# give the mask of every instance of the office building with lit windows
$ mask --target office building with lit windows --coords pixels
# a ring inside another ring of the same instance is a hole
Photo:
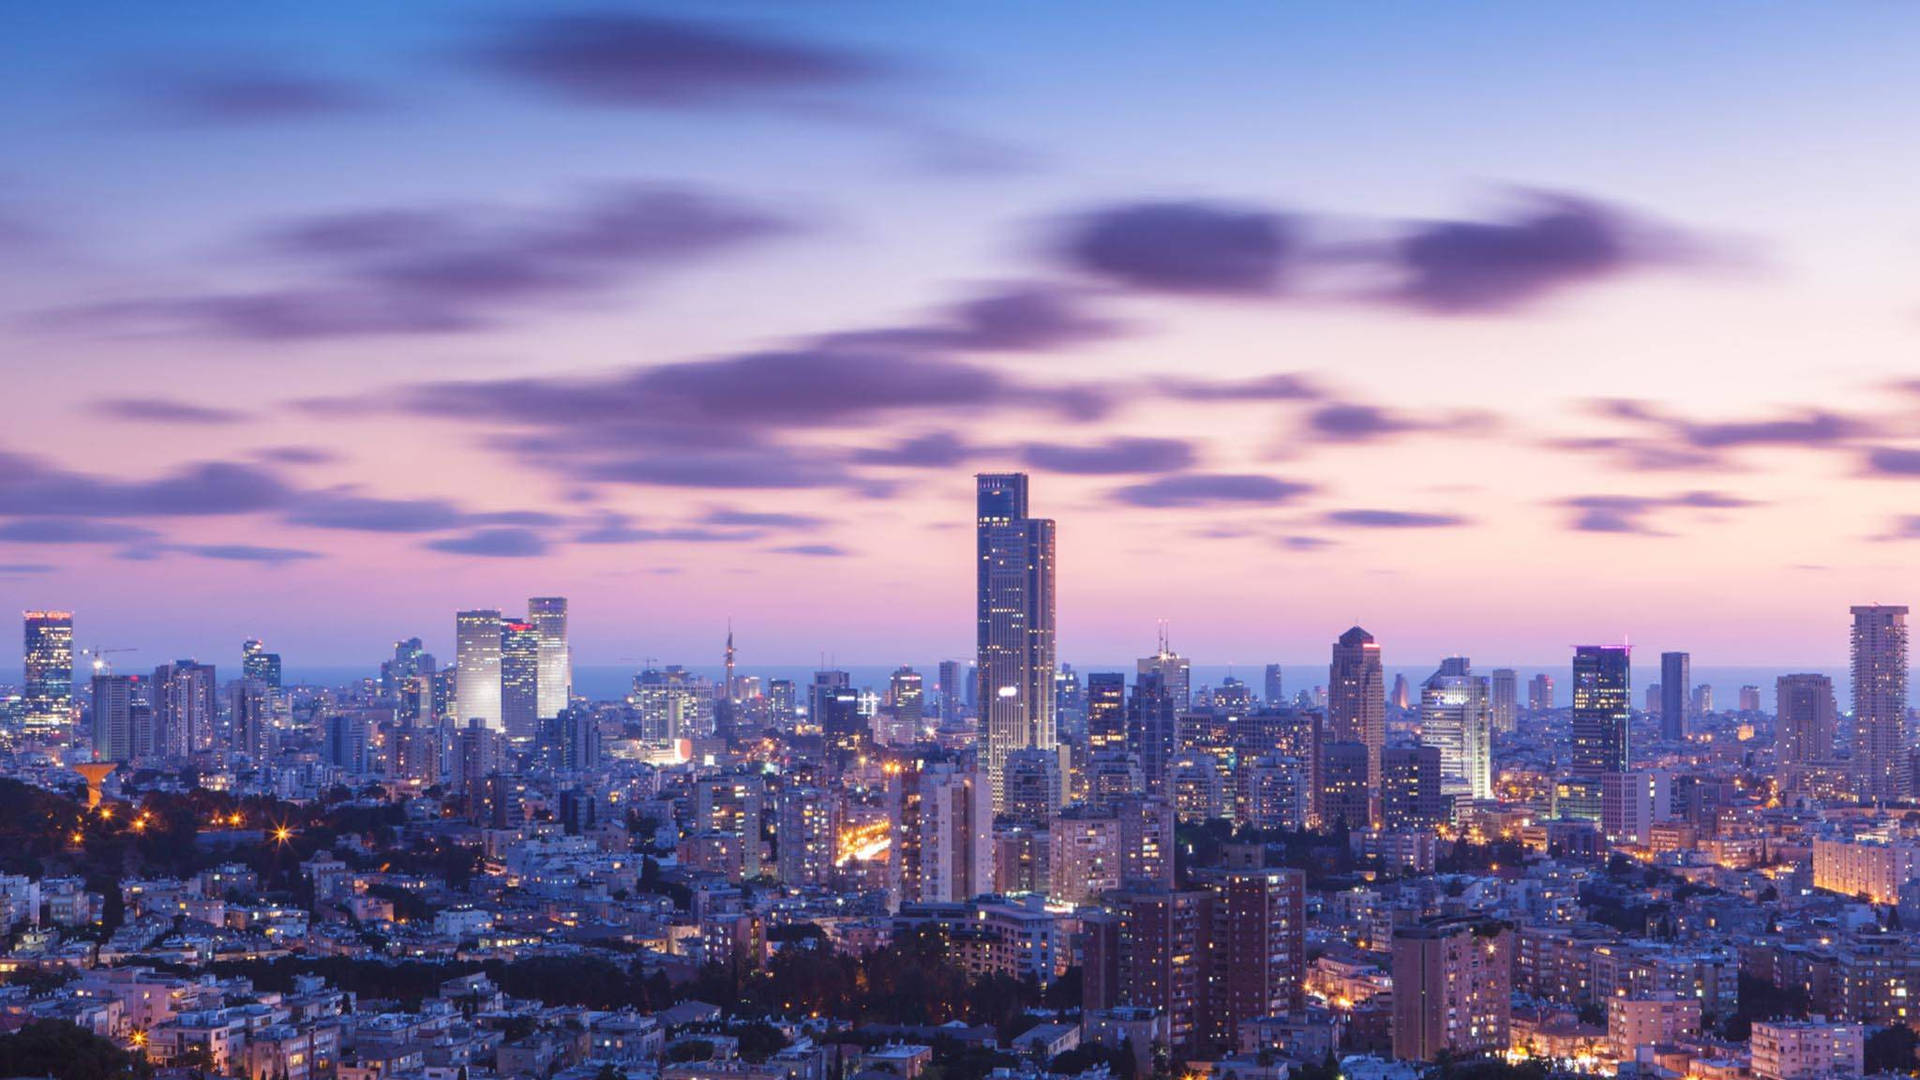
[[[1028,476],[1022,473],[980,474],[977,478],[976,550],[977,590],[977,691],[985,744],[984,765],[996,813],[1003,803],[1003,768],[1008,755],[1018,749],[1057,750],[1054,709],[1055,648],[1055,526],[1053,520],[1033,518],[1028,515]]]
[[[24,630],[22,724],[27,735],[59,738],[67,733],[71,723],[73,682],[73,643],[72,614],[66,611],[30,610],[23,613]]]

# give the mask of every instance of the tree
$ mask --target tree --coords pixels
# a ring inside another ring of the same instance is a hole
[[[75,1025],[55,1020],[35,1020],[10,1035],[0,1036],[0,1076],[49,1076],[59,1080],[116,1080],[134,1075],[134,1059],[112,1042]]]
[[[1864,1070],[1868,1075],[1883,1072],[1912,1073],[1916,1064],[1916,1045],[1920,1043],[1920,1036],[1904,1025],[1897,1024],[1874,1031],[1865,1041],[1863,1054]]]

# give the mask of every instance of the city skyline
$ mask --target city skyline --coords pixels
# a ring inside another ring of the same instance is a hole
[[[1839,660],[1831,612],[1850,603],[1899,602],[1919,525],[1905,510],[1920,451],[1907,359],[1915,335],[1913,221],[1898,186],[1916,108],[1915,29],[1891,10],[1847,5],[1811,29],[1788,13],[1718,5],[1559,10],[1512,4],[1386,20],[1307,6],[1214,20],[1058,6],[970,21],[950,12],[866,10],[842,18],[759,4],[610,14],[564,4],[481,18],[443,7],[345,4],[332,28],[230,3],[209,19],[166,19],[140,7],[22,11],[9,44],[30,56],[0,131],[17,153],[0,195],[11,385],[24,403],[0,447],[0,611],[59,605],[88,612],[104,643],[158,648],[165,611],[192,604],[205,620],[169,652],[262,635],[290,654],[343,663],[362,655],[347,626],[416,634],[437,613],[539,592],[605,599],[572,616],[584,661],[701,652],[731,613],[772,657],[965,656],[967,476],[1018,467],[1045,485],[1067,571],[1059,579],[1061,653],[1122,658],[1163,618],[1188,654],[1311,656],[1329,628],[1362,623],[1407,655],[1548,658],[1533,642],[1634,639],[1783,666]],[[1523,44],[1467,74],[1448,58],[1491,39]],[[130,155],[150,178],[135,200],[116,187]],[[661,66],[662,50],[691,40],[707,61]]]

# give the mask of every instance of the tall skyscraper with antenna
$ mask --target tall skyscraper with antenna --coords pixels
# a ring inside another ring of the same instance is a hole
[[[994,812],[1003,808],[1005,761],[1017,749],[1057,750],[1053,690],[1056,662],[1055,615],[1055,522],[1028,516],[1028,476],[1023,473],[977,475],[976,558],[977,582],[977,692],[986,748],[986,767]]]
[[[1156,654],[1137,660],[1137,674],[1144,675],[1155,673],[1160,675],[1165,693],[1170,697],[1176,712],[1185,712],[1191,705],[1191,689],[1190,662],[1170,649],[1168,624],[1165,619],[1158,622]]]

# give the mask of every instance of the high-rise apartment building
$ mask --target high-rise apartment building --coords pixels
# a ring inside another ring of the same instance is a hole
[[[1491,673],[1490,688],[1490,711],[1493,730],[1497,733],[1511,733],[1516,730],[1518,707],[1518,687],[1517,672],[1510,668],[1498,668]]]
[[[918,728],[924,714],[924,688],[922,675],[909,666],[902,666],[892,673],[889,680],[889,697],[892,713],[898,723],[911,727],[917,738]]]
[[[179,660],[155,669],[152,688],[156,752],[170,758],[181,759],[212,749],[218,715],[215,666],[188,660]]]
[[[569,706],[572,686],[571,656],[568,635],[568,600],[564,597],[535,597],[529,599],[527,622],[531,624],[537,639],[537,685],[535,709],[539,720],[556,717]]]
[[[1467,799],[1490,799],[1492,795],[1491,766],[1491,740],[1492,726],[1487,680],[1471,673],[1470,661],[1463,656],[1444,659],[1439,669],[1422,684],[1420,701],[1421,743],[1440,749],[1442,794]]]
[[[1293,869],[1228,870],[1207,875],[1202,885],[1211,895],[1206,944],[1207,969],[1206,1031],[1214,1049],[1237,1048],[1241,1026],[1261,1017],[1286,1014],[1303,1007],[1306,966],[1304,935],[1304,873]]]
[[[1382,753],[1382,827],[1391,831],[1431,831],[1449,820],[1450,800],[1442,793],[1442,752],[1436,745],[1387,747]]]
[[[1167,772],[1178,751],[1177,738],[1178,713],[1172,694],[1159,670],[1140,674],[1132,687],[1128,703],[1128,749],[1138,756],[1148,792],[1164,793]]]
[[[1334,742],[1356,742],[1365,746],[1367,753],[1367,786],[1370,798],[1377,797],[1380,772],[1380,754],[1385,744],[1385,689],[1381,650],[1373,635],[1356,625],[1341,635],[1333,646],[1329,677],[1327,709],[1329,736]],[[1365,822],[1349,821],[1350,825],[1357,827]]]
[[[22,728],[30,736],[59,737],[69,733],[72,715],[73,659],[72,617],[70,612],[53,610],[28,610],[23,613],[24,630]]]
[[[1555,706],[1554,682],[1550,675],[1538,672],[1528,683],[1527,708],[1533,713],[1543,713],[1552,711]]]
[[[943,727],[952,728],[958,725],[964,713],[966,679],[958,661],[942,660],[938,667],[938,690],[940,697],[940,722]]]
[[[838,803],[817,787],[800,786],[785,788],[780,794],[776,818],[777,876],[782,884],[797,887],[829,885],[835,869]]]
[[[1357,742],[1330,742],[1323,745],[1318,802],[1320,822],[1330,828],[1342,823],[1351,829],[1365,828],[1369,821],[1368,754],[1365,744]]]
[[[1121,752],[1127,748],[1127,709],[1125,676],[1118,672],[1093,672],[1088,675],[1086,682],[1087,741],[1092,753]]]
[[[958,902],[992,891],[994,878],[993,841],[993,815],[990,792],[981,773],[938,763],[896,773],[888,789],[894,828],[892,869],[899,875],[897,894],[903,902]]]
[[[1017,749],[1056,750],[1053,684],[1055,672],[1055,522],[1028,516],[1028,476],[1022,473],[978,475],[977,480],[977,690],[986,750],[984,757],[987,781],[997,812],[1002,802],[1002,771],[1007,755]]]
[[[1419,925],[1395,927],[1392,938],[1393,1015],[1392,1028],[1393,1057],[1400,1060],[1431,1061],[1444,1053],[1458,1057],[1506,1050],[1509,1044],[1513,929],[1506,922],[1477,916],[1433,919]]]
[[[534,623],[520,620],[504,620],[499,627],[500,710],[501,728],[508,738],[523,743],[532,740],[538,732],[539,654],[540,636]]]
[[[1629,771],[1632,761],[1629,733],[1630,703],[1630,655],[1627,646],[1576,646],[1573,664],[1570,775],[1563,782],[1562,815],[1594,821],[1600,818],[1601,779],[1604,774]]]
[[[1661,686],[1660,728],[1662,741],[1681,742],[1687,733],[1691,709],[1688,693],[1691,685],[1690,656],[1687,652],[1669,652],[1661,653]]]
[[[1800,765],[1833,760],[1837,720],[1837,707],[1831,679],[1826,675],[1811,673],[1798,673],[1779,676],[1776,681],[1776,758],[1782,764]]]
[[[1906,714],[1908,697],[1908,607],[1873,605],[1852,607],[1851,660],[1854,735],[1852,755],[1858,792],[1866,800],[1891,801],[1911,794],[1911,780],[1907,762]]]
[[[133,709],[138,676],[99,673],[92,677],[90,731],[95,758],[102,761],[125,762],[133,757]]]
[[[499,609],[477,609],[458,612],[456,616],[456,684],[455,717],[461,728],[478,719],[488,730],[503,730],[501,673],[502,619]]]
[[[265,682],[249,677],[233,682],[230,693],[230,742],[233,750],[256,761],[263,761],[272,749],[273,690]]]

